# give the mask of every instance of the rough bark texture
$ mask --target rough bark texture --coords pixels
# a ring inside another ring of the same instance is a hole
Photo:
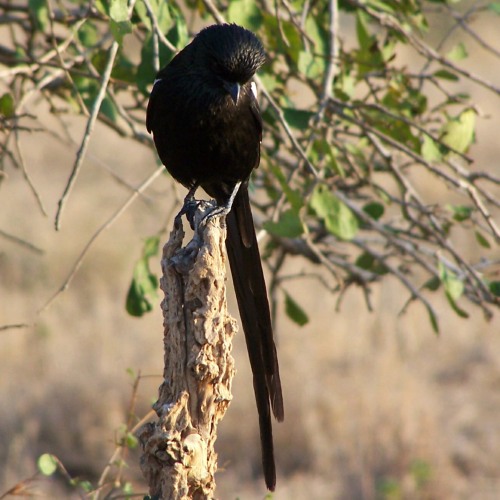
[[[143,449],[141,468],[149,484],[151,497],[161,499],[204,499],[213,498],[215,487],[214,475],[217,467],[217,456],[214,449],[219,421],[223,418],[231,399],[231,385],[234,372],[234,363],[231,353],[233,336],[237,329],[235,320],[228,315],[226,299],[225,228],[220,226],[218,218],[199,229],[187,246],[182,248],[184,233],[182,224],[173,230],[163,250],[161,288],[165,294],[162,306],[164,321],[164,380],[159,389],[159,397],[154,407],[159,418],[158,422],[147,424],[141,431],[140,438]],[[196,217],[202,216],[203,210],[198,210]]]

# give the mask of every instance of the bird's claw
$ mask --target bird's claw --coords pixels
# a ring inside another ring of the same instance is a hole
[[[195,226],[195,215],[199,207],[202,202],[193,198],[185,200],[182,208],[179,212],[175,217],[174,222],[175,226],[178,227],[181,225],[181,219],[183,215],[185,215],[189,223],[192,230],[194,230]]]

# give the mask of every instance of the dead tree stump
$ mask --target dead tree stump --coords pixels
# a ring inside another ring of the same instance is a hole
[[[236,322],[227,312],[225,250],[226,229],[218,218],[197,229],[192,240],[182,248],[184,234],[182,223],[175,227],[163,249],[161,288],[166,296],[161,304],[164,321],[164,379],[159,389],[159,397],[154,407],[159,421],[145,425],[140,434],[143,453],[141,460],[142,471],[149,484],[150,497],[160,499],[212,499],[215,488],[214,474],[217,468],[217,456],[214,449],[219,421],[223,418],[232,398],[231,387],[234,371],[234,361],[231,355],[232,339],[237,329]],[[205,210],[201,207],[195,214],[198,223]]]

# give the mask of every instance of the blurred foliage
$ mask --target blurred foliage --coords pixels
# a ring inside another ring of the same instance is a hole
[[[488,89],[497,100],[500,88],[468,69],[470,39],[498,59],[499,49],[490,45],[473,26],[484,17],[500,15],[499,2],[336,0],[327,1],[201,0],[92,0],[88,2],[47,0],[7,1],[0,3],[0,71],[2,82],[0,90],[0,182],[4,184],[8,168],[26,169],[18,145],[19,133],[52,133],[41,126],[32,110],[37,99],[44,99],[61,122],[68,113],[85,116],[88,124],[56,216],[57,227],[97,119],[120,135],[142,144],[153,145],[144,125],[148,93],[157,70],[172,58],[201,26],[225,19],[253,29],[266,46],[269,60],[257,78],[265,127],[261,166],[253,177],[253,188],[260,191],[256,222],[270,234],[263,252],[273,277],[271,292],[274,301],[283,299],[287,315],[301,326],[308,322],[308,314],[286,290],[288,280],[314,278],[340,298],[352,286],[361,287],[369,304],[369,288],[389,275],[399,281],[407,291],[405,308],[414,301],[422,302],[436,331],[439,315],[432,305],[432,293],[444,293],[453,311],[467,318],[467,302],[479,306],[488,318],[500,302],[500,283],[495,272],[495,255],[500,239],[498,224],[500,176],[475,162],[471,153],[479,112],[464,90],[463,82]],[[157,254],[158,239],[150,240],[136,266],[127,300],[127,311],[138,316],[149,310],[157,281],[148,268],[148,259]],[[299,255],[318,266],[318,272],[287,273],[289,257]],[[461,247],[464,235],[477,244],[474,260],[470,260]],[[442,194],[438,204],[428,194],[429,183]],[[458,30],[464,38],[452,44],[449,39]],[[444,30],[439,27],[443,18],[449,20]],[[30,186],[37,201],[35,186]]]

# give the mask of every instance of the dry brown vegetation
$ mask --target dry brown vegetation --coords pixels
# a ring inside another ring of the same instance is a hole
[[[313,321],[301,329],[280,315],[277,329],[287,408],[286,422],[276,427],[279,480],[275,498],[459,498],[494,499],[500,488],[500,341],[497,322],[487,323],[476,313],[468,321],[458,319],[445,302],[436,305],[442,313],[442,335],[436,338],[421,307],[411,308],[402,318],[397,315],[405,299],[398,284],[388,281],[373,296],[374,313],[367,313],[361,294],[350,291],[338,313],[327,293],[316,294],[315,282],[291,290],[302,300]],[[0,226],[43,248],[43,255],[4,239],[0,256],[1,294],[0,323],[36,322],[34,327],[3,331],[0,337],[2,360],[0,380],[2,389],[0,471],[2,492],[35,472],[36,458],[45,451],[57,455],[72,475],[96,481],[112,453],[119,428],[126,421],[132,383],[126,368],[142,371],[136,415],[146,414],[155,395],[162,371],[160,307],[140,321],[127,315],[123,307],[133,265],[140,252],[141,239],[159,230],[177,198],[167,176],[162,176],[120,220],[96,242],[69,289],[39,316],[37,311],[61,284],[86,241],[129,194],[129,189],[117,183],[101,162],[135,186],[156,167],[152,152],[129,147],[104,129],[93,137],[91,152],[96,161],[89,158],[68,209],[67,223],[60,233],[54,232],[51,218],[41,217],[19,172],[9,172],[8,189],[2,190]],[[239,334],[235,348],[237,373],[232,404],[219,435],[220,469],[218,484],[220,498],[262,498],[265,494],[260,474],[258,432],[245,350]],[[72,150],[26,135],[32,176],[50,215],[53,211],[71,159]],[[35,482],[32,489],[50,498],[69,498],[75,495],[53,479]],[[143,491],[136,452],[128,456],[125,477],[134,482],[136,491]],[[491,150],[480,138],[480,145],[492,154]],[[76,122],[73,133],[82,125]]]
[[[77,184],[67,205],[64,225],[59,233],[53,230],[53,216],[74,158],[75,147],[29,133],[21,134],[26,163],[49,216],[40,215],[20,170],[7,170],[0,195],[0,228],[37,246],[43,253],[0,236],[0,325],[24,324],[28,326],[1,331],[0,494],[36,472],[36,459],[43,453],[54,453],[72,476],[96,483],[115,448],[121,427],[127,421],[133,381],[126,369],[142,372],[135,409],[138,419],[147,413],[161,383],[162,333],[159,300],[154,312],[138,320],[127,315],[124,305],[134,263],[139,256],[144,238],[171,224],[171,216],[183,194],[166,175],[159,177],[119,220],[95,242],[69,288],[42,312],[38,313],[64,281],[86,242],[131,194],[131,186],[137,186],[157,168],[152,151],[126,142],[99,124]],[[276,499],[497,499],[500,491],[500,342],[498,314],[489,323],[469,305],[470,319],[459,319],[440,296],[432,297],[440,314],[441,335],[435,337],[423,307],[418,304],[398,316],[408,296],[395,280],[387,280],[372,294],[373,313],[367,312],[361,291],[350,289],[338,312],[333,299],[313,281],[289,288],[310,316],[311,322],[301,329],[279,313],[277,331],[286,409],[286,422],[275,426],[278,472]],[[261,476],[257,420],[243,336],[238,334],[235,345],[237,375],[233,388],[234,399],[220,428],[218,490],[219,498],[263,498],[266,494]],[[473,156],[487,169],[498,173],[498,143],[499,117],[487,91],[475,91],[474,100],[487,116],[481,117]],[[48,498],[78,498],[60,475],[28,483],[29,492]],[[132,483],[136,493],[147,492],[138,467],[139,452],[130,450],[122,477]],[[485,66],[472,56],[470,60],[490,80],[498,79],[500,66]],[[85,121],[74,118],[68,131],[77,141],[81,136]],[[464,247],[473,255],[478,242],[463,241]],[[40,105],[33,110],[46,121],[48,110]],[[301,271],[305,265],[298,259],[289,263]],[[491,250],[491,259],[499,257],[498,248]],[[235,313],[237,306],[231,297],[230,309]],[[129,184],[119,183],[110,171]]]

